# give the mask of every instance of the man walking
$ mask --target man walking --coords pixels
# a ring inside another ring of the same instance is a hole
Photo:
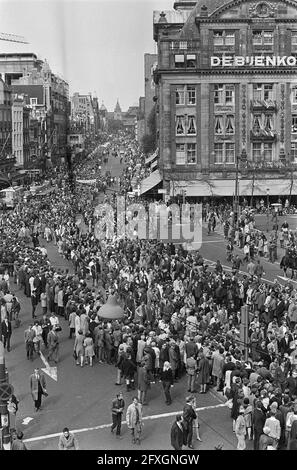
[[[1,322],[0,333],[0,338],[3,342],[4,349],[6,346],[7,348],[8,353],[10,350],[10,340],[12,332],[11,321],[9,321],[7,317]]]
[[[194,353],[191,353],[190,358],[189,356],[186,360],[186,369],[188,377],[188,392],[192,392],[191,393],[195,392],[195,380],[197,368],[197,362],[195,358],[194,357]]]
[[[48,350],[48,361],[52,360],[56,363],[58,363],[59,355],[59,340],[56,330],[55,332],[55,327],[52,327],[48,334],[47,338]]]
[[[26,330],[24,332],[24,336],[26,351],[27,359],[29,359],[33,360],[33,355],[34,345],[33,340],[35,337],[35,332],[31,323]]]
[[[121,392],[115,396],[117,397],[112,402],[112,409],[111,407],[112,415],[112,421],[111,432],[114,433],[114,429],[116,428],[116,437],[120,438],[121,429],[122,415],[125,407],[125,403],[123,398],[123,394]]]
[[[185,440],[186,434],[183,422],[183,418],[181,415],[177,415],[175,421],[172,426],[171,431],[171,443],[172,447],[176,450],[182,450],[182,446],[185,444]]]
[[[194,409],[194,397],[189,395],[186,399],[186,405],[184,406],[183,413],[183,423],[184,421],[186,435],[185,438],[186,445],[191,449],[193,449],[192,441],[193,435],[193,423],[194,421],[197,417],[196,413]]]
[[[142,429],[142,406],[138,401],[137,397],[134,397],[132,403],[128,406],[126,416],[127,427],[131,430],[132,440],[132,444],[138,443],[136,444],[140,445],[140,440]]]
[[[46,389],[46,383],[44,374],[40,372],[39,368],[35,368],[33,373],[30,377],[30,388],[35,407],[35,411],[37,411],[41,409],[41,405],[42,395],[48,396]]]

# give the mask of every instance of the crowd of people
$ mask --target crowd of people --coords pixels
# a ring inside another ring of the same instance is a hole
[[[115,203],[112,191],[105,191],[108,187],[123,193],[130,192],[135,164],[140,154],[136,143],[122,135],[113,139],[107,150],[97,150],[88,158],[76,166],[74,173],[76,179],[95,179],[97,183],[70,185],[65,172],[57,173],[54,179],[55,192],[41,197],[36,196],[15,210],[1,215],[0,238],[1,290],[1,335],[4,345],[9,353],[13,322],[19,327],[21,305],[13,290],[13,281],[32,301],[32,320],[24,335],[27,358],[33,360],[42,350],[50,363],[59,361],[59,334],[62,320],[69,326],[69,341],[73,342],[74,367],[106,363],[116,365],[115,382],[118,386],[125,384],[127,393],[136,390],[135,403],[145,406],[149,403],[152,388],[157,389],[161,382],[166,406],[170,406],[175,399],[174,384],[187,375],[188,406],[193,408],[194,393],[206,394],[210,388],[216,389],[227,398],[239,449],[245,448],[247,440],[254,440],[254,449],[279,448],[296,448],[297,436],[297,295],[290,281],[283,287],[277,281],[269,284],[262,279],[263,272],[251,251],[251,240],[254,235],[252,216],[244,213],[235,229],[229,220],[232,215],[225,206],[223,218],[227,237],[244,248],[249,243],[249,253],[243,251],[249,267],[246,275],[239,274],[242,258],[234,257],[232,270],[225,272],[219,260],[215,266],[208,266],[200,252],[188,252],[180,245],[153,240],[130,239],[124,237],[98,241],[94,232],[97,220],[94,210],[102,192],[104,201]],[[116,298],[125,313],[119,320],[102,320],[99,311],[109,297]],[[73,264],[74,271],[50,264],[46,247],[48,242],[54,242],[61,256]],[[177,426],[186,431],[183,444],[191,448],[196,416],[187,419],[187,411],[179,418]],[[111,156],[123,161],[123,175],[117,179],[103,173],[104,161]],[[245,304],[249,309],[249,344],[247,357],[241,334],[241,309]],[[210,205],[204,215],[206,219],[214,211]],[[42,310],[42,320],[36,314],[39,303]],[[133,440],[137,443],[141,436],[133,434]],[[38,397],[34,400],[37,410],[40,405]]]

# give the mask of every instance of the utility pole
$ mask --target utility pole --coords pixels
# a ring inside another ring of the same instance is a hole
[[[236,165],[235,184],[235,188],[234,205],[233,210],[234,214],[233,221],[233,227],[235,227],[238,219],[238,215],[239,197],[239,158],[237,155],[236,160]]]
[[[8,378],[7,377],[5,365],[5,357],[4,346],[1,340],[0,343],[0,409],[1,421],[0,432],[1,434],[0,443],[2,443],[2,449],[6,450],[10,450],[11,446],[11,438],[9,420],[9,415],[7,407],[7,402],[9,398],[12,394],[12,389],[11,385],[7,382]]]

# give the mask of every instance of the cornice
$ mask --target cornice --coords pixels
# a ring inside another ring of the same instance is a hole
[[[217,68],[215,69],[211,68],[203,69],[198,68],[194,69],[181,71],[181,69],[177,70],[169,69],[158,69],[158,75],[164,75],[164,74],[176,76],[193,75],[197,76],[212,75],[253,75],[253,76],[258,74],[263,75],[297,75],[297,67],[287,68],[282,69],[270,68],[245,68],[235,69],[231,68],[225,69],[221,69]]]

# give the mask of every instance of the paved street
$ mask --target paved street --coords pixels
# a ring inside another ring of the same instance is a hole
[[[82,449],[122,449],[133,448],[127,428],[123,425],[123,440],[119,441],[109,433],[111,400],[120,389],[114,385],[117,371],[114,366],[95,363],[93,368],[76,366],[72,354],[74,340],[68,340],[69,329],[66,322],[61,318],[62,331],[60,335],[60,361],[57,368],[57,382],[46,375],[49,396],[45,399],[41,412],[35,413],[29,387],[29,377],[35,366],[44,367],[41,358],[35,357],[32,363],[26,359],[23,333],[31,318],[31,301],[13,286],[21,302],[22,308],[21,315],[22,325],[13,331],[11,352],[6,354],[6,361],[9,372],[9,378],[15,389],[16,395],[19,399],[18,426],[23,430],[30,449],[56,449],[58,440],[57,436],[65,426],[73,430],[82,430],[77,433]],[[175,413],[182,410],[186,394],[186,379],[184,378],[175,385],[172,392],[173,404],[169,407],[165,406],[161,384],[153,384],[149,394],[149,405],[144,408],[145,423],[142,449],[170,449],[169,432]],[[203,442],[194,446],[203,449],[212,449],[219,443],[226,449],[234,448],[236,440],[233,435],[229,409],[223,406],[224,400],[212,391],[205,395],[197,395],[197,403],[201,425],[200,432]],[[57,248],[52,243],[48,244],[42,240],[48,251],[49,259],[56,268],[72,270],[72,264],[68,262],[57,253]],[[113,176],[118,176],[122,171],[118,160],[112,156],[106,169],[110,168]],[[125,386],[122,386],[127,406],[133,396],[133,392],[125,393]],[[223,251],[223,242],[219,239],[216,250]],[[38,318],[42,318],[40,304],[37,311]],[[24,419],[26,424],[22,424]]]
[[[10,381],[14,385],[16,394],[20,401],[18,417],[18,424],[24,431],[30,449],[53,449],[57,447],[58,435],[65,426],[76,431],[82,449],[133,449],[127,427],[123,424],[123,440],[117,440],[110,433],[110,407],[111,399],[120,390],[115,385],[116,370],[114,366],[95,363],[93,368],[76,366],[72,356],[73,340],[68,339],[68,324],[62,319],[62,329],[60,343],[60,361],[58,365],[57,382],[46,375],[49,395],[44,401],[43,409],[38,414],[34,411],[32,399],[29,390],[29,376],[36,365],[43,367],[44,365],[39,357],[35,357],[33,362],[26,360],[23,336],[23,331],[30,321],[31,313],[30,299],[26,298],[21,291],[16,291],[22,305],[22,323],[20,328],[14,330],[12,340],[12,352],[7,354],[6,358]],[[161,384],[153,384],[149,394],[149,405],[144,408],[145,422],[142,449],[170,449],[169,432],[175,413],[182,410],[186,394],[186,381],[184,377],[173,389],[173,405],[165,408]],[[199,409],[200,431],[203,443],[195,442],[195,447],[201,449],[212,449],[218,444],[223,444],[224,449],[234,449],[236,440],[233,433],[229,410],[223,405],[224,401],[221,396],[211,391],[205,395],[197,395],[197,405]],[[225,241],[218,226],[217,232],[208,236],[206,229],[203,229],[203,241],[201,253],[211,263],[219,259],[229,268],[231,264],[225,260]],[[72,264],[59,255],[55,246],[42,241],[47,246],[49,259],[56,268],[73,270]],[[272,281],[278,277],[281,273],[278,265],[262,260],[265,270],[265,279]],[[113,176],[118,176],[122,170],[119,160],[111,157],[107,166],[103,170],[110,169]],[[122,385],[127,406],[134,392],[127,393]],[[41,317],[40,304],[36,313]],[[22,424],[24,419],[26,424]]]

